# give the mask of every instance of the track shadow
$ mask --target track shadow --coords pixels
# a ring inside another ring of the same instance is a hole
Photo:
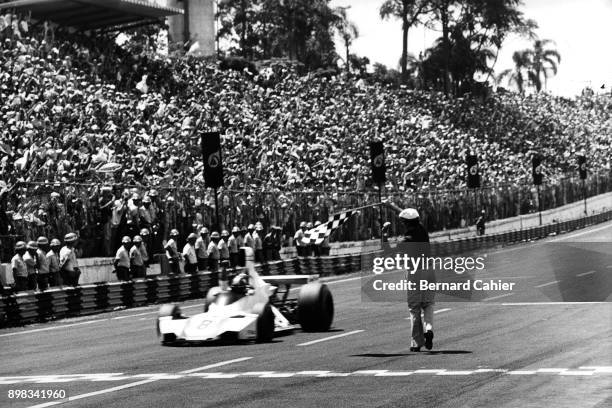
[[[213,347],[223,347],[240,346],[242,347],[251,345],[251,346],[263,344],[283,343],[283,341],[274,339],[274,340],[268,342],[262,343],[258,343],[253,340],[217,340],[213,341],[193,342],[178,342],[166,344],[163,344],[164,347],[179,348],[200,347],[204,348]]]
[[[425,354],[438,355],[438,354],[443,355],[464,354],[472,354],[472,351],[462,350],[435,350],[431,351],[420,351]]]
[[[410,356],[414,354],[415,353],[366,353],[362,354],[356,354],[349,356],[352,357],[365,357],[384,358],[395,357]]]

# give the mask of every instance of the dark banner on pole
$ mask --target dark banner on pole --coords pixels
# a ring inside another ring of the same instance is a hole
[[[219,132],[204,132],[201,137],[201,144],[203,156],[205,186],[212,188],[218,188],[223,186],[223,165],[221,151],[220,136]]]
[[[534,155],[532,159],[532,170],[533,184],[536,185],[541,185],[543,181],[542,166],[542,161],[540,156],[538,155]]]
[[[372,173],[372,178],[375,184],[380,184],[385,183],[386,179],[386,169],[384,153],[384,147],[382,141],[377,141],[375,142],[370,142],[370,153]]]
[[[586,157],[581,155],[578,158],[579,171],[580,179],[585,180],[587,177],[587,164]]]
[[[468,155],[466,158],[467,170],[466,179],[468,188],[479,188],[481,185],[478,162],[478,157],[475,155]]]

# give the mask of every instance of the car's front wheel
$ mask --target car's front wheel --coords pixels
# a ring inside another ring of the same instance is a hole
[[[256,342],[260,343],[264,342],[268,342],[272,341],[274,334],[274,314],[271,307],[269,303],[267,303],[258,311],[258,317],[256,323]]]

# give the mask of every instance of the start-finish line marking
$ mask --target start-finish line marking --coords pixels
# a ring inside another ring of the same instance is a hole
[[[413,376],[463,376],[489,374],[520,376],[528,375],[567,376],[587,376],[612,375],[612,366],[583,366],[576,368],[538,368],[517,370],[496,368],[492,369],[455,370],[449,369],[424,369],[396,371],[392,370],[361,370],[345,372],[339,372],[328,370],[292,371],[207,372],[192,372],[188,370],[177,373],[153,373],[128,375],[121,373],[28,376],[0,377],[0,384],[6,385],[19,384],[41,384],[61,382],[104,382],[140,380],[136,383],[130,383],[107,389],[114,391],[156,381],[196,378],[205,380],[247,378],[276,379],[296,377],[314,377],[318,378],[333,377],[390,377]],[[84,396],[103,394],[105,390],[101,390]],[[237,359],[225,363],[244,361],[244,359]],[[38,406],[50,406],[42,404]],[[217,366],[213,364],[210,368]],[[205,369],[201,367],[198,371]],[[72,397],[72,399],[81,399]]]

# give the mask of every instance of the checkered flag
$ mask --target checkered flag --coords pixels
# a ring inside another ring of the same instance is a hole
[[[358,213],[360,211],[349,210],[344,212],[333,215],[329,218],[327,222],[320,225],[314,228],[304,232],[304,236],[302,239],[302,243],[309,245],[320,245],[324,240],[324,239],[329,237],[331,233],[339,227],[353,215]]]

